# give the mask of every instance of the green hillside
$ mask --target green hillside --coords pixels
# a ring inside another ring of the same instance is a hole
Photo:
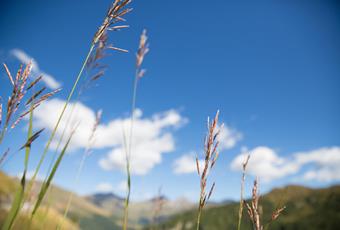
[[[340,186],[335,186],[324,189],[310,189],[299,186],[289,186],[284,188],[274,190],[260,198],[260,203],[262,207],[262,220],[263,224],[267,223],[271,217],[272,210],[279,206],[285,205],[287,208],[279,218],[269,226],[269,229],[291,230],[300,229],[318,230],[323,229],[339,229],[340,225]],[[238,211],[239,203],[232,203],[223,206],[213,207],[206,209],[203,214],[201,229],[211,230],[230,229],[237,229]],[[184,213],[174,216],[168,221],[156,227],[159,229],[169,229],[184,230],[196,229],[195,221],[196,219],[196,211],[189,211]],[[252,229],[250,221],[245,210],[241,229]]]
[[[340,186],[335,186],[323,189],[311,189],[299,186],[290,186],[273,190],[259,199],[262,209],[262,219],[265,224],[270,218],[272,211],[279,206],[285,205],[287,208],[276,222],[272,223],[269,229],[293,229],[339,229],[340,223]],[[96,229],[121,229],[120,224],[122,212],[122,199],[112,194],[94,194],[93,196],[83,197],[75,195],[69,215],[64,225],[64,229],[76,230],[81,229],[89,230]],[[196,207],[191,203],[185,200],[177,200],[171,201],[164,198],[164,205],[159,220],[166,221],[152,229],[181,230],[185,230],[195,229],[196,213]],[[44,202],[30,229],[54,229],[61,217],[66,204],[69,192],[53,185],[48,197]],[[239,203],[229,203],[227,204],[211,204],[204,210],[201,229],[211,230],[228,229],[236,229]],[[132,202],[130,209],[130,219],[129,221],[131,229],[140,229],[151,221],[153,217],[153,203],[151,199],[143,202]],[[0,226],[4,219],[11,203],[12,196],[18,184],[18,180],[8,176],[0,171]],[[27,224],[29,209],[23,209],[22,214],[13,229],[20,229]],[[245,211],[241,229],[252,229],[251,224]],[[40,182],[35,185],[34,191],[37,192],[40,186]],[[152,227],[143,227],[149,229]]]
[[[109,212],[86,200],[85,198],[75,195],[73,201],[68,217],[69,217],[64,223],[64,229],[94,229],[94,226],[98,226],[98,229],[107,229],[104,227],[111,226],[118,230],[118,226],[114,222]],[[47,197],[44,201],[42,206],[35,218],[34,221],[29,229],[55,229],[63,215],[67,202],[70,193],[56,186],[51,186]],[[0,226],[1,226],[6,216],[12,201],[13,197],[12,197],[18,185],[18,179],[10,177],[0,171]],[[14,227],[14,229],[23,229],[23,226],[28,226],[28,217],[30,212],[28,207],[31,207],[32,203],[26,203],[21,211],[21,215]],[[42,183],[38,182],[33,186],[33,193],[37,194]]]
[[[120,225],[123,213],[123,199],[113,194],[93,194],[95,195],[84,197],[74,195],[73,200],[64,229],[82,229],[86,230],[99,229],[121,229]],[[42,203],[42,207],[35,219],[36,220],[30,229],[45,229],[47,225],[52,229],[57,225],[59,220],[62,216],[66,206],[69,195],[69,192],[57,186],[52,185],[49,190],[48,194]],[[141,229],[147,224],[151,223],[153,216],[154,203],[150,200],[140,202],[131,202],[129,210],[129,226],[133,229]],[[10,205],[19,182],[17,178],[10,177],[0,171],[0,227],[3,222],[9,209]],[[162,216],[166,217],[192,208],[193,204],[185,200],[175,201],[165,200]],[[27,223],[28,210],[23,211],[17,225],[18,229]],[[37,181],[33,188],[33,193],[38,194],[42,182]],[[33,203],[24,206],[29,207]]]

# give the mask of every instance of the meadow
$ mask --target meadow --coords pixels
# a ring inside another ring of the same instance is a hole
[[[275,229],[337,229],[340,225],[340,187],[335,185],[324,188],[311,188],[295,185],[288,185],[260,194],[262,181],[256,177],[248,177],[248,164],[252,159],[252,152],[248,151],[242,156],[239,175],[238,200],[213,202],[215,187],[219,186],[214,175],[216,164],[230,164],[220,157],[221,139],[224,134],[224,125],[219,117],[228,111],[219,110],[207,111],[212,116],[198,125],[205,127],[206,134],[202,139],[200,154],[195,154],[194,169],[197,181],[196,188],[199,195],[195,201],[167,199],[160,188],[157,195],[150,199],[135,201],[130,199],[134,188],[134,165],[132,159],[135,154],[134,137],[143,134],[135,129],[140,117],[139,107],[144,107],[138,103],[139,90],[148,74],[144,63],[152,49],[149,45],[153,39],[145,28],[135,42],[136,52],[112,44],[120,43],[114,39],[118,33],[130,29],[128,18],[136,9],[132,9],[131,0],[114,0],[104,15],[103,22],[97,28],[91,41],[81,44],[88,47],[88,52],[84,59],[69,91],[59,88],[51,90],[43,84],[44,74],[33,78],[34,62],[22,63],[18,69],[12,69],[4,63],[1,76],[6,76],[6,88],[10,88],[10,95],[3,95],[0,104],[0,146],[4,151],[0,153],[0,215],[1,230],[20,229],[198,229],[252,229],[256,230]],[[82,125],[83,120],[77,120],[77,102],[95,85],[105,85],[106,75],[115,70],[102,63],[107,59],[116,59],[129,52],[135,52],[133,84],[130,90],[131,101],[129,105],[130,109],[124,127],[116,127],[123,140],[123,153],[125,177],[125,196],[120,196],[110,192],[105,192],[88,195],[81,195],[54,184],[54,180],[60,171],[63,162],[77,133],[87,133],[87,142],[81,144],[83,148],[72,175],[68,175],[68,180],[76,188],[84,177],[84,172],[90,157],[96,150],[96,143],[101,140],[103,110],[97,110],[92,124],[87,124],[85,131]],[[66,96],[60,111],[48,111],[58,115],[51,130],[36,124],[34,119],[36,111],[46,103],[61,94]],[[3,168],[14,154],[23,154],[24,161],[16,163],[21,166],[21,174],[17,176],[7,175]],[[12,132],[19,126],[25,129],[25,141],[17,146],[5,146],[11,138]],[[32,154],[39,158],[32,171],[28,170],[32,164]],[[33,152],[31,148],[38,143],[44,147]],[[42,177],[42,168],[47,169]],[[210,100],[215,100],[212,92]]]

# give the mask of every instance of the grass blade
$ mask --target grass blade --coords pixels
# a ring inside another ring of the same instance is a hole
[[[20,210],[24,195],[25,182],[26,172],[24,172],[24,173],[21,180],[20,187],[16,192],[15,197],[10,210],[8,216],[7,216],[3,226],[2,225],[2,230],[7,230],[11,229],[16,218]]]
[[[37,175],[44,160],[54,137],[61,121],[71,99],[77,86],[80,79],[85,68],[86,64],[94,49],[95,45],[93,44],[92,44],[85,60],[75,81],[67,99],[59,116],[56,124],[49,138],[45,147],[42,155],[39,161],[29,185],[28,190],[30,192]]]
[[[21,180],[20,187],[16,192],[15,197],[13,202],[9,213],[2,228],[2,230],[7,230],[11,229],[19,213],[23,203],[25,190],[26,182],[26,176],[28,165],[29,158],[31,147],[31,145],[27,145],[26,147],[25,145],[25,154],[24,167],[24,171]],[[33,106],[31,106],[30,114],[29,119],[29,123],[27,139],[28,141],[31,139],[33,131]]]
[[[51,172],[48,177],[47,181],[42,184],[38,197],[38,199],[33,209],[31,218],[32,220],[36,212],[40,206],[42,201],[46,194],[56,172],[65,154],[71,140],[74,133],[74,131],[73,131],[67,141],[58,158],[55,163]]]

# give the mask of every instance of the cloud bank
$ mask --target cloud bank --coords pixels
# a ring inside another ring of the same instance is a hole
[[[270,181],[299,173],[302,173],[302,178],[307,181],[312,180],[322,182],[328,182],[338,180],[340,180],[340,147],[325,147],[310,151],[294,153],[290,155],[292,157],[280,157],[275,150],[265,146],[259,146],[249,151],[241,153],[235,157],[230,166],[232,170],[241,171],[242,169],[242,164],[249,152],[251,155],[247,168],[247,172],[252,175],[258,177],[265,182],[270,182]]]
[[[133,145],[131,153],[131,169],[133,174],[143,175],[147,173],[156,165],[161,163],[163,154],[171,152],[175,150],[174,131],[185,123],[186,119],[179,114],[178,111],[172,109],[161,113],[157,113],[150,117],[144,118],[141,110],[136,110],[136,118],[134,124],[134,132],[132,141]],[[95,136],[94,149],[112,148],[105,157],[101,158],[99,162],[100,167],[105,170],[112,170],[117,169],[125,171],[125,163],[124,132],[127,139],[127,143],[129,143],[128,137],[130,121],[129,117],[123,118],[116,118],[104,124],[99,125]],[[87,147],[88,140],[91,134],[92,127],[96,119],[95,112],[85,105],[79,102],[69,104],[59,128],[57,131],[55,141],[60,138],[69,117],[73,114],[65,131],[65,137],[69,136],[73,127],[78,124],[77,130],[73,137],[70,147],[71,151]],[[34,119],[37,126],[47,128],[52,131],[65,102],[59,99],[52,99],[43,104],[35,110]],[[54,141],[51,145],[55,147],[58,144]]]

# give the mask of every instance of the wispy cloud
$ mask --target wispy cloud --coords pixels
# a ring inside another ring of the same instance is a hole
[[[42,75],[43,75],[42,81],[46,84],[46,86],[52,89],[55,89],[60,88],[61,84],[52,76],[40,70],[39,66],[35,59],[30,56],[22,50],[20,49],[14,49],[10,51],[11,54],[22,63],[24,64],[28,64],[31,60],[32,62],[32,73],[37,76]]]
[[[340,180],[340,147],[327,147],[305,152],[295,153],[295,159],[299,164],[304,165],[311,164],[314,168],[310,169],[304,173],[303,178],[306,180],[315,180],[324,182],[328,182],[338,180]]]
[[[149,118],[144,118],[141,110],[136,110],[136,119],[134,125],[133,148],[131,154],[131,169],[132,173],[141,175],[147,173],[156,165],[162,162],[162,154],[171,152],[175,150],[174,131],[186,122],[186,118],[182,117],[176,110],[170,110],[155,114]],[[125,154],[123,132],[124,129],[127,137],[130,121],[130,117],[114,118],[105,124],[100,124],[97,129],[95,137],[94,149],[112,148],[105,157],[101,158],[99,162],[100,167],[105,170],[112,170],[117,169],[125,171]],[[95,111],[81,103],[77,102],[69,127],[66,131],[66,137],[70,133],[72,128],[76,123],[80,122],[76,132],[73,137],[70,149],[73,150],[86,147],[95,119]],[[37,126],[46,128],[52,130],[65,101],[58,99],[53,99],[43,104],[37,108],[34,115],[34,119]],[[65,118],[60,122],[60,127],[57,131],[55,140],[59,139],[67,122],[67,118],[71,115],[71,111],[74,103],[70,103],[65,113]],[[56,141],[51,145],[56,146]]]
[[[257,176],[265,182],[269,182],[273,180],[300,173],[304,166],[309,166],[307,171],[302,173],[302,178],[305,180],[311,180],[323,182],[328,182],[338,180],[340,180],[340,147],[326,147],[310,151],[294,153],[289,156],[291,157],[280,157],[275,150],[265,146],[259,146],[249,151],[240,153],[239,155],[235,157],[231,164],[231,169],[241,171],[242,169],[242,163],[249,152],[251,155],[247,168],[248,173],[254,176]]]

